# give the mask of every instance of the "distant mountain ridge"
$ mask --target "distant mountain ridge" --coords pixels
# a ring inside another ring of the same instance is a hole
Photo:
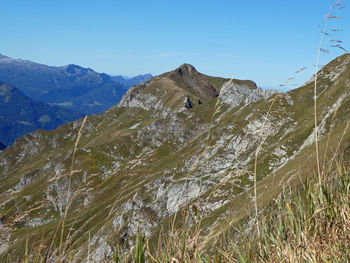
[[[84,114],[66,109],[56,106],[51,106],[47,104],[33,100],[25,95],[18,89],[6,83],[0,82],[0,141],[4,146],[12,144],[15,140],[24,135],[39,129],[52,130],[63,124],[80,118],[84,116]]]
[[[122,97],[130,87],[150,79],[153,76],[149,74],[137,76],[133,78],[127,79],[120,77],[113,77],[104,73],[98,73],[91,69],[72,64],[59,67],[50,66],[20,59],[14,59],[0,54],[0,81],[8,83],[18,88],[27,96],[36,100],[53,105],[58,105],[68,109],[81,112],[90,115],[99,113],[104,111],[118,103]]]
[[[151,74],[142,74],[144,75],[139,75],[132,77],[127,77],[119,75],[117,76],[112,76],[113,79],[125,86],[129,86],[131,87],[133,86],[144,82],[147,81],[153,77]]]

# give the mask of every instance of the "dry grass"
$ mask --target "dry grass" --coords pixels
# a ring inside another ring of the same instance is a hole
[[[248,242],[243,245],[239,254],[240,258],[243,262],[347,262],[350,258],[350,197],[349,193],[350,181],[350,168],[343,163],[338,162],[329,173],[324,173],[321,184],[315,180],[308,180],[296,194],[289,192],[284,192],[274,203],[273,207],[266,212],[262,217],[260,225],[262,230],[261,235],[255,235],[247,240]],[[311,174],[311,179],[316,174]]]
[[[85,125],[88,116],[85,116],[83,120],[80,128],[78,132],[77,138],[74,147],[72,157],[71,165],[69,175],[69,180],[67,193],[66,197],[66,201],[64,214],[62,218],[62,224],[60,240],[59,251],[59,262],[62,262],[62,257],[64,253],[63,240],[64,233],[65,227],[65,222],[71,204],[73,200],[70,200],[71,185],[72,179],[72,173],[74,165],[75,156],[78,146],[79,141],[81,137],[83,129]],[[69,238],[69,234],[67,238],[68,240]],[[74,192],[73,195],[71,196],[74,196]]]
[[[222,235],[218,246],[199,249],[201,232],[192,232],[186,228],[170,233],[160,234],[157,251],[150,251],[147,241],[141,244],[138,240],[138,246],[142,246],[144,251],[143,258],[152,262],[294,262],[349,262],[350,258],[350,166],[344,162],[337,161],[328,172],[323,171],[321,183],[316,179],[309,179],[302,185],[296,193],[291,190],[287,189],[267,207],[259,217],[259,233],[256,226],[249,232],[236,230],[239,236],[228,236]],[[309,178],[318,178],[315,172],[310,171]],[[133,259],[138,262],[139,253],[135,253]],[[236,243],[237,237],[240,242]],[[184,222],[186,219],[184,214]]]
[[[329,11],[324,18],[324,22],[319,45],[317,52],[315,68],[314,79],[314,122],[315,130],[314,128],[315,138],[315,148],[316,154],[317,170],[317,174],[320,181],[321,179],[321,168],[319,152],[319,142],[318,144],[319,138],[317,108],[317,88],[318,72],[320,68],[320,64],[319,64],[321,52],[327,54],[331,53],[329,49],[324,48],[324,42],[329,35],[328,28],[329,22],[334,19],[341,19],[341,17],[335,15],[336,12],[344,8],[343,4],[343,0],[337,0],[334,4],[330,6]],[[330,48],[338,48],[344,51],[347,51],[339,44],[335,45],[331,45]],[[328,39],[329,42],[334,43],[342,43],[342,41],[337,39]],[[339,29],[330,29],[334,32],[339,31]]]

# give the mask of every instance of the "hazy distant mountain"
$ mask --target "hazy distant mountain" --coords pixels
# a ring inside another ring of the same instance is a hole
[[[119,102],[121,98],[131,86],[145,81],[152,77],[150,74],[138,76],[130,79],[121,79],[115,78],[103,73],[98,73],[89,68],[85,68],[72,64],[60,67],[56,67],[40,64],[25,60],[11,58],[0,54],[0,81],[8,83],[20,89],[25,95],[36,100],[54,105],[58,105],[73,110],[89,114],[94,114],[102,112],[111,107]]]
[[[18,138],[26,134],[39,129],[52,130],[63,124],[80,118],[84,116],[82,113],[72,111],[56,106],[51,106],[44,103],[35,101],[27,97],[18,89],[8,84],[0,82],[0,142],[5,145],[10,145]]]
[[[143,75],[138,75],[134,77],[129,78],[124,76],[118,75],[120,76],[112,76],[113,79],[117,81],[121,84],[125,86],[131,87],[133,86],[144,82],[147,81],[152,78],[152,75],[150,74],[145,74]]]

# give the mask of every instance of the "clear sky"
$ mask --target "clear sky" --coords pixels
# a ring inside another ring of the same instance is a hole
[[[300,83],[310,79],[315,61],[324,17],[334,0],[253,0],[249,1],[227,0],[147,0],[122,1],[116,0],[0,0],[0,53],[15,58],[26,59],[45,64],[59,66],[69,64],[76,64],[113,75],[124,75],[129,76],[147,73],[155,75],[174,69],[183,63],[193,64],[200,72],[211,75],[253,80],[262,88],[275,88],[291,76],[293,72],[304,66],[309,68],[299,75]],[[331,38],[342,40],[345,48],[350,49],[350,6],[339,11],[338,15],[344,18],[331,20],[330,28],[342,28],[343,32],[332,32]],[[340,49],[333,48],[330,55],[322,54],[321,65],[342,53]],[[348,0],[344,0],[345,7]]]

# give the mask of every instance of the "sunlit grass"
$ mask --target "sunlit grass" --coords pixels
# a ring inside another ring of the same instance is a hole
[[[185,228],[181,229],[174,233],[168,233],[161,235],[158,249],[154,251],[147,250],[143,236],[138,236],[136,240],[136,247],[132,257],[135,263],[146,259],[153,262],[349,262],[350,258],[350,168],[348,163],[339,161],[327,172],[323,170],[321,184],[318,179],[317,172],[310,172],[308,178],[296,192],[287,188],[274,200],[272,204],[263,210],[259,217],[259,232],[256,226],[249,232],[239,231],[239,243],[237,244],[237,236],[224,237],[217,247],[208,247],[203,250],[198,250],[197,242],[200,238],[201,232],[192,233]]]

